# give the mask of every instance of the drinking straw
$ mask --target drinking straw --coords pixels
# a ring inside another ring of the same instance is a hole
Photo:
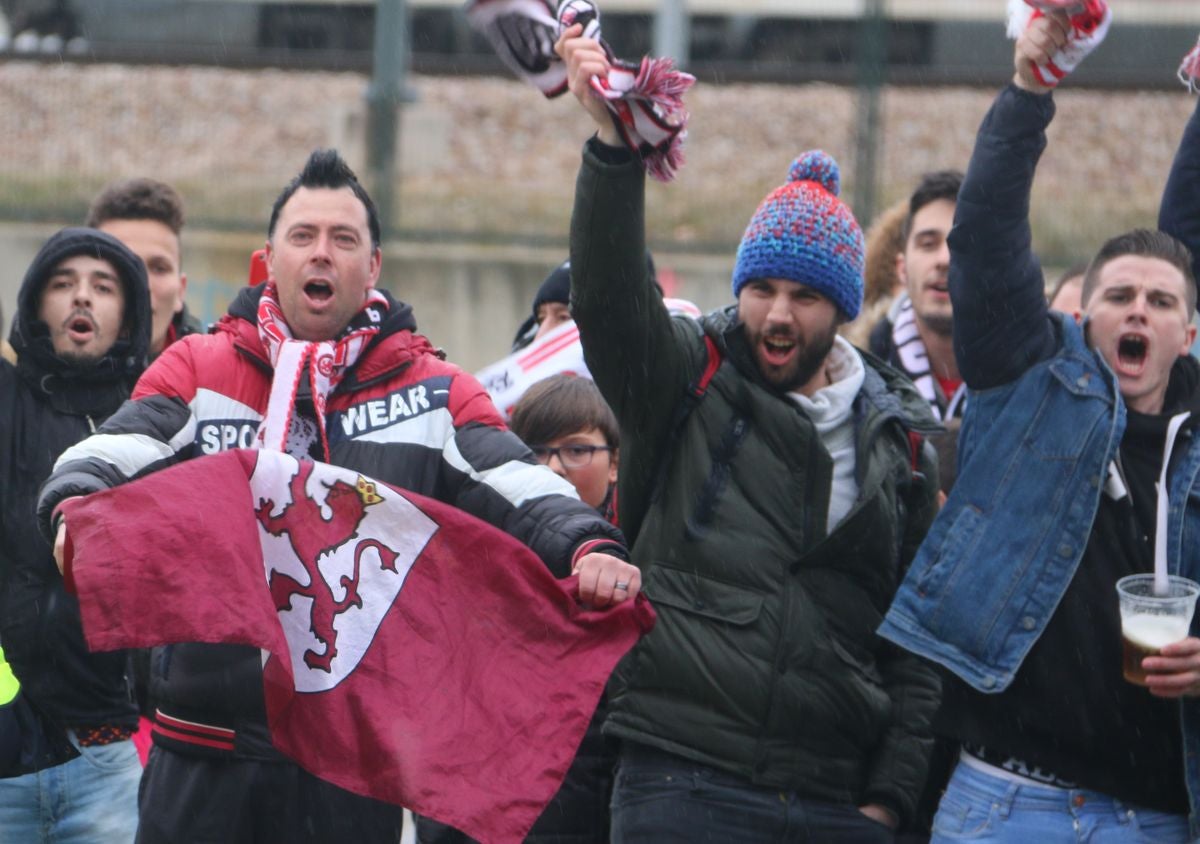
[[[1189,411],[1172,417],[1167,430],[1163,459],[1157,489],[1157,500],[1154,563],[1154,581],[1153,588],[1156,596],[1166,596],[1169,591],[1169,582],[1167,570],[1167,555],[1166,551],[1168,527],[1168,472],[1171,455],[1177,434],[1181,426],[1191,416]]]

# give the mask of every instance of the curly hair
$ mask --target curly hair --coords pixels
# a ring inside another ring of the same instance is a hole
[[[134,178],[109,184],[92,201],[85,222],[86,227],[96,228],[109,220],[153,220],[161,223],[178,236],[184,225],[184,211],[182,198],[171,185],[148,178]]]

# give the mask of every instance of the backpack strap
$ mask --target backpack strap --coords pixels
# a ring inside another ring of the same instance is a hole
[[[715,342],[706,332],[703,336],[706,349],[707,357],[706,365],[697,378],[688,388],[689,399],[694,403],[699,401],[705,394],[722,361],[721,353]],[[690,411],[690,407],[682,412],[685,419],[686,415]]]
[[[704,367],[687,388],[676,409],[675,415],[670,427],[669,441],[677,438],[689,416],[705,395],[722,362],[721,352],[715,341],[701,329],[705,348],[706,359]],[[660,457],[652,488],[650,500],[656,501],[661,492],[670,465],[669,449]]]
[[[703,337],[705,348],[706,362],[704,367],[693,382],[688,386],[683,399],[677,408],[676,414],[671,427],[672,432],[676,434],[680,431],[686,419],[703,398],[722,362],[721,352],[715,342],[708,334],[704,332]]]
[[[910,452],[910,465],[911,477],[914,482],[925,480],[925,475],[920,469],[920,457],[926,441],[924,437],[919,433],[915,431],[909,430],[907,434]]]

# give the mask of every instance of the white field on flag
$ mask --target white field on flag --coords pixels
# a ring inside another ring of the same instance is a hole
[[[654,611],[643,596],[600,611],[580,604],[573,577],[558,581],[537,554],[516,538],[444,502],[392,487],[351,470],[296,460],[277,451],[239,449],[187,460],[122,485],[63,503],[69,544],[65,576],[79,600],[86,641],[92,651],[188,642],[241,644],[270,652],[261,671],[272,744],[304,769],[344,789],[399,805],[449,824],[488,844],[518,844],[559,788],[615,664],[654,623]]]
[[[301,463],[287,454],[262,450],[250,480],[262,542],[265,574],[278,610],[280,623],[288,643],[296,691],[319,692],[333,688],[356,667],[373,640],[386,612],[393,605],[413,564],[439,527],[427,515],[386,484],[377,484],[352,471],[321,463]]]

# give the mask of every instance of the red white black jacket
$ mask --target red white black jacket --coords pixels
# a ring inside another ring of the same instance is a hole
[[[505,426],[485,391],[473,377],[446,361],[416,329],[410,307],[391,299],[382,330],[329,397],[326,421],[331,463],[454,505],[502,529],[529,545],[557,577],[569,575],[573,558],[596,540],[623,543],[622,534],[576,497],[570,484],[533,460],[531,452]],[[191,335],[169,346],[139,381],[132,398],[96,434],[64,453],[42,491],[38,516],[48,536],[53,509],[65,498],[111,487],[185,459],[239,447],[252,447],[267,404],[273,372],[257,331],[256,314],[261,287],[244,289],[211,335]],[[185,644],[155,649],[151,690],[157,706],[155,740],[180,751],[274,758],[265,723],[259,650],[231,645]],[[203,518],[203,514],[180,514],[181,518]]]

